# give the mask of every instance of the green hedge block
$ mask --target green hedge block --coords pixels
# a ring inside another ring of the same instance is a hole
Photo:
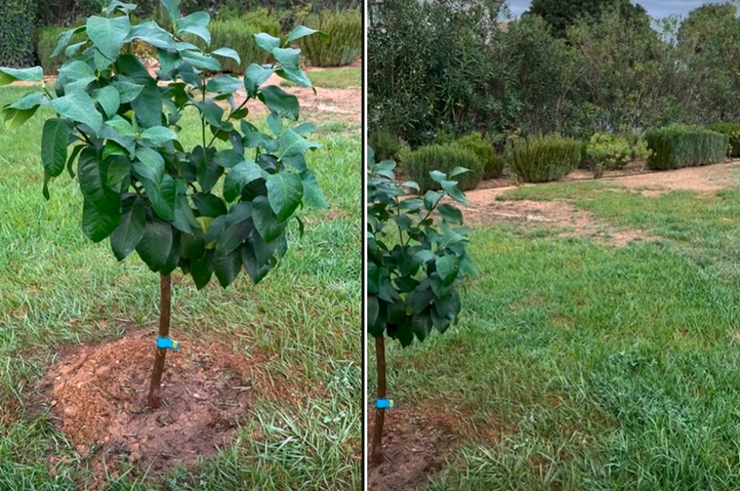
[[[708,127],[709,130],[724,134],[729,137],[728,156],[735,158],[740,157],[740,123],[730,122],[725,123],[719,123],[713,124]]]
[[[34,22],[36,15],[36,0],[0,0],[0,66],[20,68],[33,66],[35,61],[34,50]]]
[[[454,144],[449,146],[435,145],[423,146],[408,154],[403,163],[402,170],[407,178],[418,183],[422,194],[429,190],[440,190],[439,184],[430,177],[430,172],[436,170],[448,174],[457,167],[463,167],[470,170],[456,177],[459,189],[464,191],[476,188],[481,182],[483,175],[483,165],[472,150]]]
[[[655,170],[661,170],[676,169],[691,166],[698,166],[722,162],[725,160],[729,139],[727,135],[693,126],[673,125],[664,128],[647,131],[645,138],[652,153],[648,161],[648,168]]]
[[[304,22],[304,26],[325,32],[331,39],[327,42],[315,35],[303,38],[298,41],[299,46],[312,66],[323,67],[332,67],[348,65],[359,59],[362,51],[362,17],[359,10],[348,10],[343,12],[325,11],[307,16]]]
[[[533,183],[555,181],[577,169],[582,159],[582,143],[577,140],[565,138],[554,135],[534,136],[526,138],[515,138],[510,141],[509,150],[509,161],[513,172],[521,181]]]
[[[460,137],[455,143],[471,150],[475,153],[483,165],[484,168],[483,179],[487,180],[496,178],[501,176],[504,166],[504,158],[496,155],[493,147],[493,143],[477,133]]]

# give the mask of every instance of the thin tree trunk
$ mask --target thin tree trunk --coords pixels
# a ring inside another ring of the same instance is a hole
[[[169,337],[170,318],[171,308],[171,279],[170,275],[160,275],[160,302],[159,337]],[[161,401],[160,394],[161,380],[164,368],[166,349],[161,349],[157,348],[148,397],[148,406],[152,409],[156,409],[160,407]]]
[[[386,365],[385,356],[384,335],[380,335],[375,338],[376,350],[377,388],[377,399],[386,399]],[[383,463],[383,457],[382,440],[385,410],[376,408],[375,415],[375,422],[372,443],[372,464],[379,465]]]

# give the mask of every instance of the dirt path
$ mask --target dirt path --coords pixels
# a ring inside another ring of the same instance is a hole
[[[589,212],[577,209],[574,205],[564,200],[542,201],[523,200],[511,201],[496,201],[497,197],[517,187],[512,186],[509,179],[504,178],[486,184],[492,186],[465,192],[472,205],[462,208],[467,220],[473,224],[497,222],[523,223],[533,226],[547,227],[558,229],[561,236],[590,236],[600,242],[608,242],[618,246],[623,246],[637,240],[650,239],[647,235],[639,231],[617,229],[597,219]],[[740,184],[740,159],[726,163],[661,172],[641,172],[639,168],[628,169],[624,171],[610,173],[600,180],[605,184],[641,191],[643,195],[652,197],[674,190],[687,190],[711,193],[732,187]],[[573,181],[594,180],[587,171],[577,171],[563,181]],[[526,186],[544,186],[535,184]]]

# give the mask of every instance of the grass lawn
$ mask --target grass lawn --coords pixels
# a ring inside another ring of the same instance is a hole
[[[340,89],[357,88],[361,87],[361,67],[335,67],[337,68],[316,69],[305,72],[315,87]],[[291,87],[296,85],[289,81],[281,81],[280,85],[284,87]]]
[[[189,338],[218,343],[245,354],[257,351],[270,355],[264,369],[271,377],[290,381],[284,400],[257,397],[239,426],[235,445],[189,469],[179,468],[170,474],[147,481],[141,468],[107,478],[108,489],[145,490],[238,490],[249,489],[354,490],[360,488],[361,436],[361,340],[358,328],[361,310],[360,209],[360,131],[330,132],[320,128],[314,138],[325,146],[307,157],[333,209],[304,212],[307,233],[301,239],[293,229],[288,255],[256,288],[244,273],[225,291],[214,283],[199,294],[189,278],[173,272],[172,336],[186,343]],[[38,115],[17,131],[0,129],[0,412],[0,490],[74,490],[90,476],[90,462],[52,424],[48,410],[33,418],[28,411],[35,384],[63,346],[121,338],[125,330],[146,329],[154,336],[158,317],[158,278],[134,254],[121,263],[116,261],[107,242],[92,244],[80,229],[82,198],[77,184],[65,173],[51,183],[51,201],[45,201],[41,193],[43,174],[39,152],[43,119]],[[18,99],[28,88],[1,88],[0,106]],[[192,117],[181,137],[190,144],[200,138]],[[148,388],[141,386],[142,398]]]
[[[477,436],[466,436],[448,464],[422,490],[678,490],[737,489],[740,471],[740,349],[733,336],[740,331],[740,187],[710,194],[676,190],[652,198],[614,185],[586,182],[520,188],[503,195],[501,199],[565,199],[614,227],[640,229],[649,238],[621,248],[580,237],[557,238],[552,230],[503,223],[475,226],[470,250],[481,275],[467,282],[460,323],[443,336],[433,335],[427,342],[404,350],[394,344],[388,351],[390,395],[408,408],[450,408],[481,431]],[[370,370],[370,388],[375,386],[374,372]]]

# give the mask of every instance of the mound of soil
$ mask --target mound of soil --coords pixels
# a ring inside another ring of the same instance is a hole
[[[216,455],[218,447],[228,446],[232,439],[236,423],[246,417],[252,394],[251,371],[264,363],[260,357],[248,359],[218,345],[209,345],[187,342],[176,352],[168,351],[162,381],[162,407],[153,411],[145,405],[155,353],[155,333],[137,331],[116,341],[64,349],[38,387],[51,407],[52,422],[74,443],[81,455],[91,457],[94,468],[115,470],[120,462],[135,464],[154,473],[168,472],[177,464],[192,465],[199,455],[206,457]]]

